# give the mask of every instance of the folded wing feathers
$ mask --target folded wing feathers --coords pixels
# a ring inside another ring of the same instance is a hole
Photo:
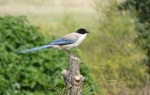
[[[55,40],[49,44],[54,45],[60,45],[71,44],[75,42],[76,42],[77,39],[72,40],[68,40],[63,38],[58,38],[60,39]]]

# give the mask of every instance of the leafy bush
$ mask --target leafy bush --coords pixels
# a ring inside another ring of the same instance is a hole
[[[105,2],[99,1],[100,0],[95,0],[95,8],[97,13],[97,17],[96,22],[97,20],[97,25],[95,25],[97,29],[93,38],[91,37],[89,44],[92,44],[92,47],[88,47],[89,52],[87,54],[97,55],[92,58],[88,60],[89,64],[92,64],[91,71],[99,84],[101,92],[104,92],[104,95],[108,93],[112,95],[137,95],[136,92],[144,85],[146,88],[147,81],[146,81],[148,77],[146,79],[146,66],[140,62],[142,53],[142,50],[135,44],[135,40],[137,36],[137,32],[135,30],[134,19],[131,15],[124,11],[120,11],[118,8],[118,4],[117,0],[109,0]],[[145,92],[147,92],[146,90],[145,88]],[[93,59],[92,61],[90,60]]]
[[[61,51],[57,50],[49,49],[50,50],[45,49],[45,50],[28,53],[21,55],[15,54],[15,52],[21,50],[34,47],[36,46],[40,46],[46,44],[50,41],[50,39],[46,39],[39,30],[38,27],[33,26],[27,21],[26,17],[22,16],[16,17],[8,16],[4,16],[6,17],[0,17],[0,94],[3,95],[53,95],[57,95],[64,87],[63,79],[62,79],[60,74],[61,70],[66,68],[67,66],[67,55],[64,55],[65,53]],[[86,72],[88,71],[86,67],[82,65],[81,67],[84,69],[82,73],[86,76],[86,75],[89,77]],[[89,80],[85,82],[89,83]]]
[[[141,1],[143,0],[126,0],[126,1],[122,3],[119,7],[121,9],[130,10],[131,14],[135,16],[137,20],[136,21],[135,26],[136,24],[136,29],[138,33],[138,38],[136,39],[136,43],[143,48],[144,51],[146,51],[147,58],[144,59],[143,63],[147,64],[147,65],[149,68],[148,72],[149,72],[150,75],[150,2],[149,0]]]

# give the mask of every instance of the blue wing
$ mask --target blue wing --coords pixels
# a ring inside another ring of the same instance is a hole
[[[70,39],[60,38],[58,39],[57,39],[50,43],[50,45],[62,45],[71,44],[77,41],[77,39],[69,40]]]

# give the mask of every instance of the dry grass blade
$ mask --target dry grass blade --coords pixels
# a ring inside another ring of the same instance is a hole
[[[87,87],[84,89],[83,90],[83,94],[91,92],[89,91],[94,88],[97,84],[94,85],[91,85]]]
[[[58,95],[65,95],[65,88],[66,90],[65,86],[59,93]]]

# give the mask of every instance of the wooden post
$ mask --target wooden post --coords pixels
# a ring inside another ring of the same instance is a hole
[[[61,73],[64,79],[64,81],[66,85],[66,95],[81,95],[82,87],[82,83],[84,79],[84,78],[80,73],[80,59],[71,54],[70,57],[69,61],[68,70],[62,70],[62,72]]]

